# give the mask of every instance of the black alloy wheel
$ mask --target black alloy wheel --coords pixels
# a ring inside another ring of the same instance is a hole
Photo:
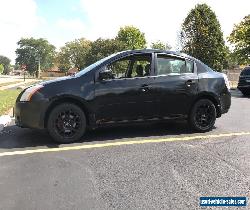
[[[204,132],[208,131],[212,129],[215,123],[216,117],[216,110],[215,106],[213,102],[207,99],[202,99],[198,101],[197,101],[193,107],[191,112],[189,116],[189,122],[193,129],[200,132]]]
[[[86,118],[84,113],[81,108],[74,104],[69,103],[65,103],[55,107],[50,114],[48,120],[48,124],[47,128],[49,133],[53,138],[56,142],[63,143],[69,143],[77,141],[84,135],[86,128]]]

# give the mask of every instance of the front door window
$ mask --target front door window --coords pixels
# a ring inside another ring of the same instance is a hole
[[[107,69],[111,70],[113,74],[113,79],[136,78],[134,77],[145,77],[150,76],[151,72],[151,54],[143,54],[141,55],[135,55],[126,57],[113,62],[112,63],[107,65],[106,68]]]

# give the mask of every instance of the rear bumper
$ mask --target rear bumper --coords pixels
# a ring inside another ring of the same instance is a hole
[[[47,105],[42,102],[16,102],[15,111],[15,122],[17,126],[26,128],[30,128],[43,129],[44,127],[45,112]]]

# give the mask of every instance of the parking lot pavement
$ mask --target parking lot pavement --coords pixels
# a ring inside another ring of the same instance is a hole
[[[54,145],[46,132],[18,128],[13,125],[8,127],[0,136],[0,209],[147,209],[199,209],[199,196],[245,196],[250,197],[250,138],[250,127],[249,116],[250,98],[243,98],[239,92],[233,91],[232,106],[229,113],[218,119],[213,130],[204,134],[192,133],[185,123],[173,123],[122,127],[99,129],[88,133],[84,141],[68,145]],[[47,149],[43,152],[29,154],[25,153],[19,155],[13,152],[20,151],[36,151],[40,149]],[[12,152],[10,157],[2,155],[7,152]],[[196,137],[201,135],[207,136],[201,139]],[[73,148],[64,152],[65,147]],[[227,136],[219,134],[231,134]],[[131,144],[121,144],[131,142]],[[86,145],[91,145],[87,149]]]

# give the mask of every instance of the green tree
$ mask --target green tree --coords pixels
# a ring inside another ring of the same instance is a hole
[[[22,67],[18,64],[14,64],[16,65],[13,65],[14,70],[17,70],[21,68]]]
[[[8,57],[0,55],[0,64],[2,64],[4,68],[3,72],[4,74],[8,74],[10,69],[10,63],[11,61]]]
[[[234,45],[234,49],[233,53],[234,55],[237,59],[240,65],[241,64],[245,64],[250,63],[250,15],[246,16],[244,18],[239,24],[235,25],[233,30],[228,38],[228,41],[232,44]]]
[[[39,60],[40,62],[41,70],[44,70],[49,68],[53,66],[54,64],[55,51],[55,47],[51,44],[45,39],[41,38],[37,39],[31,38],[23,38],[16,44],[18,44],[18,48],[16,49],[16,53],[17,57],[16,60],[16,64],[20,65],[24,65],[26,66],[26,70],[30,72],[32,74],[37,71]]]
[[[183,49],[181,50],[199,59],[211,67],[218,71],[222,70],[225,64],[226,64],[225,60],[227,56],[227,52],[224,39],[223,38],[223,34],[221,30],[220,24],[215,14],[208,5],[204,4],[197,4],[195,8],[191,10],[185,19],[182,25],[181,40]]]
[[[4,68],[3,64],[0,64],[0,74],[2,74],[4,70]]]
[[[155,42],[152,42],[150,47],[153,49],[170,50],[171,48],[171,46],[167,43],[162,42],[159,40]]]
[[[89,65],[103,58],[112,54],[123,50],[126,48],[123,42],[120,41],[116,39],[102,39],[100,38],[95,41],[91,43],[91,48],[87,57],[87,59],[86,64]]]
[[[226,47],[226,53],[225,62],[224,64],[225,68],[231,69],[235,68],[239,66],[239,62],[237,57],[235,56],[234,51],[233,53],[227,45]]]
[[[122,41],[125,45],[125,49],[131,50],[134,49],[141,49],[146,48],[146,43],[145,34],[140,31],[139,29],[133,26],[124,26],[126,27],[121,27],[116,38],[118,41]]]
[[[66,71],[72,67],[77,67],[75,68],[81,69],[85,67],[86,65],[86,57],[89,53],[91,46],[91,41],[84,39],[86,38],[80,38],[82,39],[77,39],[73,41],[66,43],[60,50],[60,51],[57,56],[57,62],[59,66],[59,67],[62,71]]]

